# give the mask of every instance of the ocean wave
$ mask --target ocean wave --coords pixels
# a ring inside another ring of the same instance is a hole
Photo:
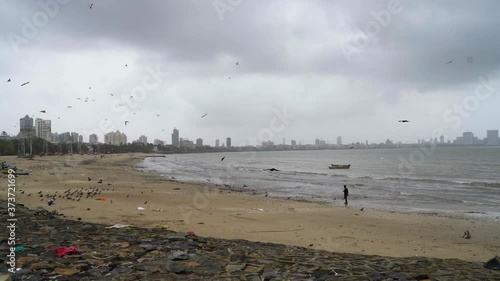
[[[387,177],[365,176],[340,175],[339,175],[334,175],[332,176],[347,177],[353,179],[361,179],[383,181],[407,181],[429,183],[442,184],[461,185],[470,186],[487,187],[500,188],[500,182],[489,182],[477,181],[457,180],[435,179],[418,178],[398,177],[393,177],[389,176]]]

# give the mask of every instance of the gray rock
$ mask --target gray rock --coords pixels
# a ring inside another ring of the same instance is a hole
[[[243,270],[246,266],[246,264],[229,264],[225,267],[226,271],[227,271],[231,273],[232,272],[239,271]]]
[[[168,257],[169,260],[186,260],[190,258],[190,254],[189,256],[186,252],[180,251],[173,251],[169,253],[167,257]]]
[[[191,270],[181,263],[179,262],[168,260],[167,263],[167,270],[170,272],[177,273],[175,274],[190,273],[191,271]]]
[[[484,268],[486,268],[494,270],[500,270],[500,261],[499,257],[495,257],[491,259],[484,264]]]

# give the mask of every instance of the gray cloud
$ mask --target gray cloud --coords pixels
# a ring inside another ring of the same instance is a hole
[[[115,120],[116,128],[126,132],[132,140],[144,133],[152,138],[170,139],[170,131],[175,125],[191,139],[200,137],[212,140],[232,135],[236,143],[266,127],[272,117],[272,108],[286,106],[300,117],[275,137],[303,137],[310,143],[317,135],[330,139],[342,134],[345,140],[384,140],[389,137],[410,142],[423,135],[430,135],[434,126],[446,126],[454,135],[464,128],[453,128],[442,120],[443,112],[472,93],[479,77],[498,73],[500,41],[497,36],[500,19],[495,14],[500,4],[494,1],[417,1],[401,1],[402,12],[391,15],[386,25],[379,23],[380,30],[369,39],[370,45],[359,48],[359,36],[388,6],[391,1],[243,1],[224,14],[222,21],[210,1],[96,1],[92,9],[87,8],[87,2],[71,1],[57,6],[59,10],[30,38],[19,45],[19,53],[10,47],[13,33],[23,37],[23,25],[43,10],[41,4],[51,1],[10,1],[0,2],[1,52],[0,78],[5,80],[12,76],[16,83],[0,86],[7,97],[29,99],[34,102],[14,110],[3,102],[0,108],[13,118],[9,122],[15,125],[24,114],[36,114],[42,106],[55,114],[45,117],[54,119],[64,114],[53,126],[55,131],[75,131],[98,127],[99,121],[105,118]],[[141,84],[148,66],[153,68],[158,64],[170,75],[137,106],[143,110],[125,117],[131,120],[130,127],[125,127],[120,113],[113,112],[111,93],[128,97],[134,87]],[[410,113],[421,120],[401,136],[398,123],[389,123]],[[499,99],[494,95],[474,113],[481,116],[490,111],[489,104]],[[90,95],[98,101],[91,104],[76,104],[76,98]],[[475,121],[469,128],[495,127],[495,123]],[[69,114],[62,111],[66,103],[75,103],[74,112]],[[342,50],[356,48],[349,61]],[[32,81],[29,87],[18,88],[19,81]],[[14,125],[6,125],[5,130],[14,134]],[[161,120],[153,118],[156,112],[161,112]],[[203,113],[209,114],[205,120],[198,120]],[[498,117],[492,110],[489,116]],[[167,128],[168,134],[160,131]]]

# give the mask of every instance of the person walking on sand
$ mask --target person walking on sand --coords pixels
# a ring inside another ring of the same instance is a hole
[[[344,195],[345,203],[344,203],[346,207],[348,204],[348,203],[347,199],[349,191],[347,187],[346,186],[345,184],[344,187],[344,191],[343,189]]]

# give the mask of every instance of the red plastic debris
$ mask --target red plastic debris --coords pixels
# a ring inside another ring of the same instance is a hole
[[[186,232],[187,234],[187,236],[197,237],[197,235],[192,231]]]
[[[67,255],[68,255],[79,252],[78,251],[78,249],[76,247],[72,246],[68,247],[63,247],[53,248],[49,250],[53,250],[57,251],[56,257],[61,257]]]

